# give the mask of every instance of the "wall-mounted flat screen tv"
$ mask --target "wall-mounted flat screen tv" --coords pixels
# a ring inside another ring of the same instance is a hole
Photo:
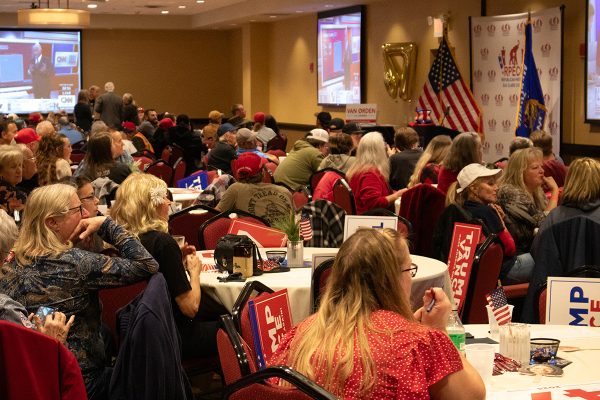
[[[0,114],[19,113],[62,111],[72,112],[77,100],[77,95],[81,87],[81,30],[16,30],[0,29]]]
[[[318,13],[317,31],[318,89],[318,105],[334,105],[357,104],[363,103],[364,99],[363,83],[364,75],[364,6],[356,6],[347,8]]]

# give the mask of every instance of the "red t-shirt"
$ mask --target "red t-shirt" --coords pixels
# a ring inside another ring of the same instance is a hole
[[[422,325],[409,322],[396,313],[380,310],[371,314],[372,329],[367,334],[370,350],[376,366],[377,381],[371,392],[359,397],[362,369],[359,352],[354,352],[354,368],[351,375],[347,380],[341,395],[342,399],[429,399],[429,387],[451,374],[463,369],[462,361],[458,352],[447,335],[440,331],[428,328]],[[272,360],[279,362],[286,360],[295,335],[300,335],[314,320],[314,314],[287,333],[273,356]],[[331,371],[319,370],[313,380],[323,386],[326,377]],[[358,345],[358,338],[355,333],[355,349]]]
[[[390,205],[386,197],[393,192],[381,173],[377,169],[373,168],[365,171],[354,174],[350,179],[349,183],[354,195],[357,215],[361,215],[366,211],[377,208],[389,208]]]

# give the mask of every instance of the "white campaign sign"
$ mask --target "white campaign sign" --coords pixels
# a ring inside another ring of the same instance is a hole
[[[377,104],[347,104],[346,107],[346,122],[367,123],[376,123],[377,119]]]
[[[546,308],[546,324],[559,325],[589,326],[600,327],[600,278],[553,277],[548,277]]]
[[[364,216],[346,215],[344,227],[344,241],[353,234],[360,228],[369,228],[380,229],[389,228],[397,230],[398,218],[393,216]]]
[[[508,156],[509,144],[514,137],[520,96],[520,86],[525,43],[524,27],[527,20],[527,13],[489,17],[471,17],[472,80],[474,97],[483,112],[483,130],[485,134],[483,145],[483,153],[484,161],[491,162]],[[545,104],[548,110],[544,130],[551,134],[553,138],[554,153],[559,154],[561,123],[560,105],[561,81],[561,59],[562,17],[560,8],[553,8],[531,13],[533,36],[532,48],[544,96]]]

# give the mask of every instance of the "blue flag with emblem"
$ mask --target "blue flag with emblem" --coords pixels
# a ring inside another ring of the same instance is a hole
[[[516,131],[516,136],[529,137],[530,133],[536,130],[542,130],[543,128],[547,110],[544,103],[544,98],[532,50],[532,28],[530,18],[525,25],[525,47],[519,107],[517,116]]]

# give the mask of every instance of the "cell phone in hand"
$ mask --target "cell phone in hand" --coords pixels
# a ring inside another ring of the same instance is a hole
[[[50,307],[40,306],[36,312],[36,314],[40,319],[43,325],[47,316],[50,315],[56,311],[54,308]]]

